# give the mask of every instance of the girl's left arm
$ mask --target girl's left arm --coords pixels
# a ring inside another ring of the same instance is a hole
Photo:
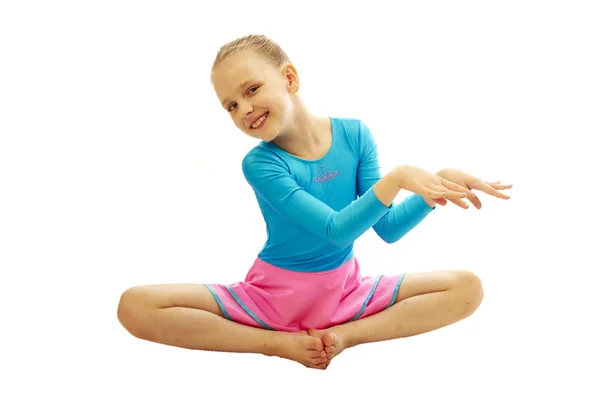
[[[422,196],[416,194],[412,194],[398,204],[393,203],[387,213],[373,225],[373,229],[381,239],[387,243],[392,243],[396,242],[413,229],[435,208],[430,207],[425,201]],[[377,146],[369,128],[361,121],[359,135],[359,145],[360,157],[357,175],[358,182],[357,187],[359,196],[363,195],[376,183],[381,179],[380,165],[378,155]]]

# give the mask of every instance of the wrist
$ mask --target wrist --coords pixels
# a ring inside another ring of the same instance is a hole
[[[393,178],[394,183],[398,186],[399,189],[403,189],[405,181],[406,170],[407,166],[405,165],[400,165],[393,169],[392,173],[391,174]]]
[[[394,170],[389,173],[383,176],[378,182],[374,184],[372,188],[375,195],[377,199],[387,207],[391,205],[402,188],[398,183],[398,173]]]

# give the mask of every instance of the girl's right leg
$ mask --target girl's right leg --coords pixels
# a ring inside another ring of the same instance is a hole
[[[321,339],[309,335],[305,332],[291,333],[266,330],[240,324],[226,319],[212,295],[203,284],[163,284],[133,287],[122,293],[118,308],[118,318],[122,325],[134,336],[148,341],[190,349],[227,352],[254,353],[290,359],[312,368],[324,369],[328,362]]]

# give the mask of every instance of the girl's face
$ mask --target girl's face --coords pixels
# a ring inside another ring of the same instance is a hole
[[[286,65],[279,69],[255,55],[247,52],[229,58],[212,72],[211,79],[217,96],[223,107],[230,115],[234,123],[241,131],[250,136],[267,142],[273,140],[290,123],[292,110],[291,94],[295,93],[298,88],[298,81],[296,71],[292,65]]]

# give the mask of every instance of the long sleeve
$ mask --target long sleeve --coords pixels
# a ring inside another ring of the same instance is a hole
[[[388,243],[394,243],[400,239],[418,225],[433,209],[427,204],[422,196],[413,194],[397,204],[392,204],[390,211],[383,216],[373,225],[373,229],[382,240]],[[359,197],[368,192],[377,181],[381,178],[380,167],[376,143],[368,127],[360,122],[359,143],[360,159],[357,176],[358,182],[357,184]]]
[[[336,246],[343,247],[350,245],[361,235],[372,227],[389,209],[375,195],[373,189],[367,189],[361,197],[357,199],[340,211],[336,211],[307,192],[296,182],[283,162],[275,156],[270,156],[264,151],[257,150],[250,153],[245,157],[242,163],[242,168],[245,178],[257,195],[261,198],[277,213],[288,220]]]

